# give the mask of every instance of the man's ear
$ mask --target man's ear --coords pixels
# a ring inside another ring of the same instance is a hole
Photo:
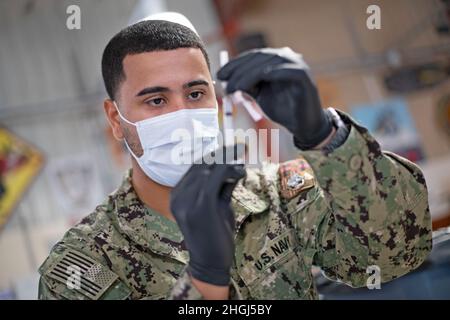
[[[112,129],[113,134],[116,139],[118,140],[122,140],[124,139],[124,135],[122,129],[120,125],[120,118],[118,112],[114,103],[111,99],[105,99],[104,102],[104,110],[109,123]]]

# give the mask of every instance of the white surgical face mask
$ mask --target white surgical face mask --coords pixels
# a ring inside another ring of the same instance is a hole
[[[125,143],[129,151],[136,160],[141,168],[148,177],[158,183],[165,186],[174,187],[188,170],[192,164],[203,156],[217,149],[219,132],[217,107],[213,108],[183,109],[133,123],[122,116],[115,102],[114,102],[120,118],[127,123],[136,127],[140,142],[144,153],[139,157],[135,156],[125,139]]]

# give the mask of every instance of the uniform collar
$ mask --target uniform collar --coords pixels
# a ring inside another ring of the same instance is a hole
[[[265,199],[258,195],[248,188],[243,185],[244,180],[240,180],[233,192],[231,204],[233,209],[235,213],[236,227],[239,228],[240,226],[248,216],[260,213],[265,211],[269,206],[269,200]]]
[[[131,168],[126,174],[121,185],[113,196],[114,204],[118,219],[120,230],[136,243],[158,254],[168,256],[187,264],[189,255],[185,247],[182,234],[175,222],[170,220],[146,206],[138,197],[131,183]]]

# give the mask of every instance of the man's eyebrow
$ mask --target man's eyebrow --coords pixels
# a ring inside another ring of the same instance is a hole
[[[209,83],[207,81],[199,79],[200,80],[194,80],[187,83],[183,85],[183,87],[184,89],[199,85],[209,86]]]
[[[169,88],[160,86],[155,86],[153,87],[147,87],[143,89],[136,95],[137,97],[142,96],[148,94],[156,93],[161,92],[165,92],[170,91]]]

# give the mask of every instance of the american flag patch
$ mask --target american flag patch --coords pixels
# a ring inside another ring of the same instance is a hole
[[[69,289],[78,291],[89,298],[95,300],[99,299],[108,288],[114,283],[118,276],[107,268],[89,257],[75,250],[67,249],[58,260],[55,261],[46,272],[47,276],[57,281],[64,283]]]

